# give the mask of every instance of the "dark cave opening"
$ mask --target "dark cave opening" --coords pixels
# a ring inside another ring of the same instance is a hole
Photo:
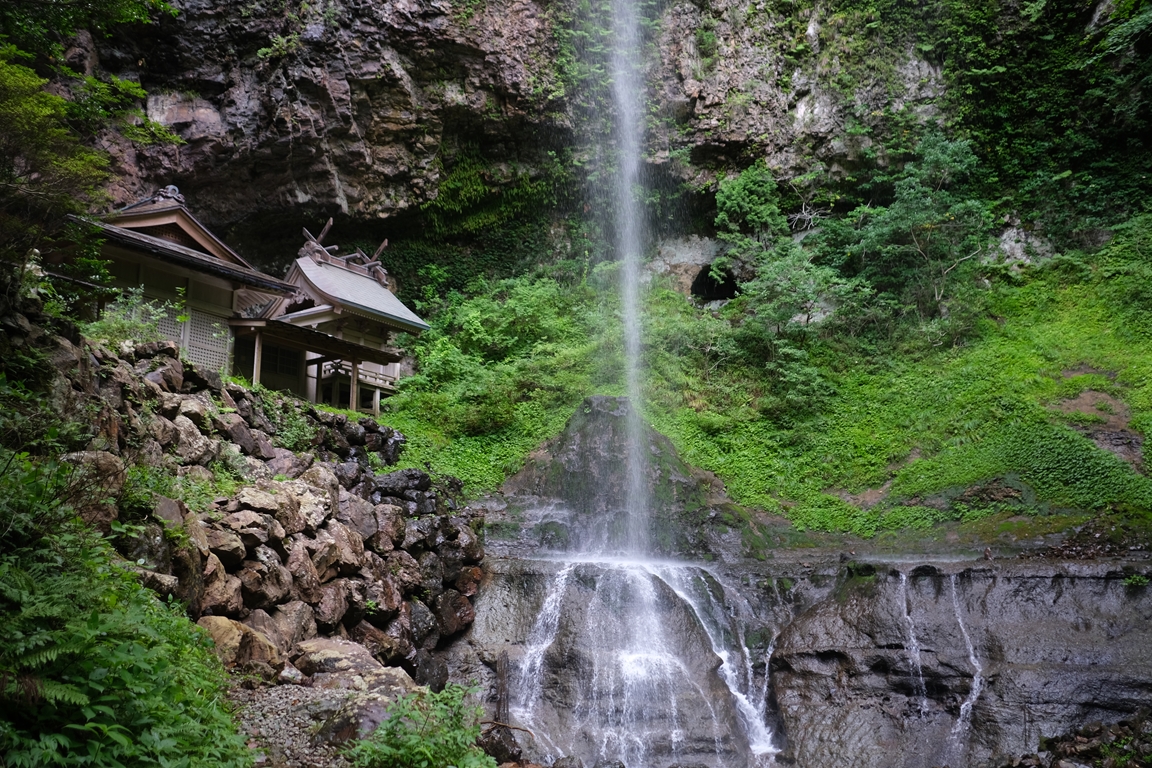
[[[690,292],[693,297],[703,302],[732,299],[738,294],[738,287],[735,277],[727,270],[721,270],[719,280],[713,277],[711,265],[704,265],[691,284]]]

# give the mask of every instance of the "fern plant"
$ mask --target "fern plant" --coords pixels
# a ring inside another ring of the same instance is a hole
[[[206,635],[189,621],[177,603],[163,604],[119,565],[108,542],[78,522],[66,507],[37,489],[57,483],[57,466],[25,463],[21,473],[0,475],[0,499],[23,513],[8,518],[10,539],[23,544],[0,547],[0,756],[4,768],[30,768],[34,766],[194,766],[240,768],[251,761],[224,702],[225,676]]]
[[[346,756],[358,768],[495,768],[497,763],[475,744],[480,732],[479,718],[482,710],[466,703],[466,698],[473,690],[449,683],[441,693],[423,691],[405,696],[391,706],[387,719],[368,737],[354,744]]]

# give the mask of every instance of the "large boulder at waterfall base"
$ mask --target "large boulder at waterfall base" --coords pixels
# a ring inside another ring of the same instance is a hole
[[[488,726],[477,739],[476,745],[499,764],[519,762],[522,756],[522,750],[516,739],[512,729],[502,724]],[[582,768],[582,766],[576,766],[572,768]]]
[[[632,446],[632,406],[626,397],[590,396],[578,407],[561,434],[546,442],[531,455],[521,471],[507,480],[503,488],[511,507],[521,509],[552,505],[564,510],[563,521],[551,519],[528,532],[547,547],[578,551],[584,546],[619,548],[628,546],[629,462],[623,458],[635,453],[644,460],[645,495],[650,501],[649,548],[662,554],[698,556],[713,551],[711,523],[716,509],[735,509],[715,477],[691,467],[681,459],[668,438],[643,424],[640,445]]]

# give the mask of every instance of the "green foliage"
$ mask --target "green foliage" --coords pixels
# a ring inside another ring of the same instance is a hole
[[[402,697],[389,707],[388,716],[371,735],[353,745],[346,754],[351,763],[359,768],[496,768],[495,760],[482,752],[475,744],[480,732],[479,720],[483,709],[466,703],[465,698],[476,690],[449,683],[441,693],[419,692]]]
[[[72,311],[77,300],[91,298],[105,283],[83,279],[80,275],[92,273],[90,242],[74,227],[65,226],[66,214],[82,212],[103,198],[101,187],[107,175],[107,156],[84,146],[83,140],[111,126],[127,139],[140,143],[183,143],[171,130],[150,120],[139,105],[146,94],[137,83],[111,76],[107,78],[82,77],[59,63],[64,54],[62,43],[81,30],[104,34],[117,25],[148,21],[154,13],[176,11],[162,0],[99,0],[95,2],[39,2],[35,0],[12,0],[0,6],[0,260],[17,265],[37,248],[43,251],[76,249],[83,264],[65,271],[67,277],[80,278],[84,283],[67,282],[56,312]],[[53,73],[67,98],[44,90],[48,82],[32,69],[15,62],[29,59]]]
[[[12,356],[3,362],[4,371],[0,371],[0,446],[38,456],[53,456],[62,452],[81,449],[93,436],[92,424],[82,421],[86,413],[82,410],[66,420],[54,408],[45,391],[52,371],[46,358],[39,350],[31,349]]]
[[[687,461],[720,474],[736,501],[784,513],[800,527],[865,535],[950,521],[968,521],[1009,508],[1035,514],[1116,507],[1152,509],[1152,482],[1069,427],[1051,406],[1086,390],[1102,390],[1122,399],[1132,410],[1130,428],[1147,433],[1152,423],[1152,339],[1147,327],[1143,270],[1152,255],[1152,220],[1139,216],[1118,231],[1115,241],[1094,255],[1070,254],[994,286],[985,303],[997,322],[979,321],[964,347],[863,346],[830,327],[811,341],[806,360],[833,390],[805,417],[782,421],[754,406],[771,385],[725,337],[721,318],[693,311],[682,298],[667,293],[647,312],[657,348],[677,339],[696,339],[692,344],[670,345],[670,354],[651,353],[649,417],[672,440]],[[961,492],[998,478],[1019,489],[1011,502],[966,500]],[[889,483],[883,503],[868,510],[858,509],[841,497]]]
[[[171,303],[159,304],[145,299],[142,287],[123,289],[114,301],[105,308],[100,318],[83,326],[83,333],[88,339],[114,348],[125,342],[139,344],[163,340],[158,323],[169,314],[179,310]]]
[[[234,495],[240,485],[247,481],[246,468],[242,468],[242,462],[230,461],[229,456],[239,458],[237,453],[226,453],[222,461],[214,462],[209,468],[213,475],[210,480],[187,476],[175,476],[170,468],[138,464],[128,466],[126,480],[117,502],[122,519],[129,521],[144,520],[154,509],[157,495],[183,501],[192,512],[203,512],[209,509],[215,499]]]
[[[911,309],[922,322],[943,316],[953,315],[953,326],[972,318],[963,316],[964,310],[976,303],[971,293],[961,295],[954,314],[949,306],[966,279],[971,282],[971,261],[992,252],[992,217],[990,204],[964,194],[961,184],[975,171],[978,162],[967,141],[949,140],[932,131],[919,142],[916,159],[891,176],[892,202],[886,206],[861,205],[842,219],[828,219],[820,236],[819,250],[823,261],[835,266],[843,274],[861,279],[879,294]],[[880,184],[890,179],[880,178],[874,182]]]
[[[458,232],[454,235],[439,235],[426,230],[417,237],[399,239],[387,247],[386,268],[400,281],[400,298],[425,314],[433,313],[451,291],[472,295],[484,283],[530,272],[536,266],[554,261],[557,248],[547,205],[527,206],[516,216],[497,216],[501,223],[465,233],[463,227],[450,222],[447,214],[443,214],[446,230]],[[359,244],[370,253],[377,245],[365,242]],[[498,201],[498,194],[488,202]]]
[[[299,49],[300,45],[300,34],[297,32],[286,35],[273,34],[269,40],[270,45],[257,50],[257,56],[262,59],[279,58],[289,55]]]
[[[895,0],[837,0],[828,7],[821,28],[821,65],[827,78],[838,84],[845,99],[853,99],[866,82],[881,82],[891,97],[905,88],[895,67],[908,50],[941,68],[946,89],[939,103],[954,134],[968,139],[983,165],[974,181],[984,198],[1008,201],[1004,209],[1037,224],[1062,247],[1092,243],[1099,228],[1110,226],[1145,209],[1152,182],[1147,170],[1152,162],[1152,106],[1147,85],[1152,74],[1152,60],[1147,55],[1152,14],[1146,2],[1123,3],[1103,9],[1089,3],[1030,2],[1022,6],[951,0],[916,6]],[[890,158],[899,157],[907,128],[892,113],[866,113],[858,107],[857,115]]]
[[[439,473],[461,477],[469,492],[492,489],[521,464],[524,458],[540,441],[560,430],[570,411],[591,386],[599,340],[595,333],[599,319],[595,294],[587,283],[573,285],[543,276],[516,278],[476,286],[480,294],[470,299],[452,292],[431,322],[433,327],[410,345],[420,366],[417,375],[402,382],[401,393],[388,401],[388,422],[410,438],[401,464],[421,468],[426,461]]]
[[[59,57],[64,51],[60,40],[67,40],[83,29],[99,34],[108,32],[118,25],[149,22],[154,14],[163,13],[175,15],[176,10],[163,0],[96,0],[92,2],[41,2],[37,0],[7,0],[0,9],[0,39],[4,38],[24,50],[47,56]]]
[[[263,27],[278,30],[268,35],[268,45],[256,50],[257,59],[272,61],[289,56],[300,50],[306,29],[321,26],[325,28],[335,28],[339,26],[343,12],[340,6],[333,0],[251,0],[240,11],[242,18],[263,17]]]
[[[66,103],[66,111],[69,123],[80,134],[94,134],[106,126],[115,125],[118,131],[131,141],[145,145],[157,142],[173,144],[184,144],[184,140],[164,126],[149,119],[137,104],[148,95],[138,83],[111,75],[106,80],[90,76],[81,77],[74,74],[75,82],[72,88],[72,98]]]
[[[515,218],[533,214],[554,202],[553,189],[559,171],[553,154],[543,172],[534,177],[528,170],[494,166],[483,161],[475,147],[465,147],[454,160],[451,170],[439,185],[437,196],[421,206],[434,234],[440,237],[467,233],[474,235],[506,223]]]
[[[117,564],[109,544],[71,518],[71,510],[52,490],[69,484],[64,469],[51,463],[33,463],[25,456],[17,459],[0,478],[7,531],[0,549],[0,703],[6,715],[0,721],[0,748],[6,765],[15,768],[51,765],[124,766],[246,766],[250,760],[224,703],[225,676],[206,636],[186,619],[177,605],[165,606]]]
[[[265,413],[276,429],[273,437],[275,444],[279,447],[298,452],[304,451],[315,445],[318,431],[316,425],[307,418],[300,402],[293,397],[282,397],[258,386],[254,391],[261,396],[261,401],[264,405]],[[356,419],[361,416],[357,412]]]
[[[50,461],[46,462],[35,461],[28,452],[0,451],[0,480],[5,492],[0,498],[0,554],[31,546],[72,519],[74,513],[64,502],[70,495],[71,478],[69,468]]]
[[[697,53],[701,58],[701,66],[706,71],[711,68],[718,50],[718,41],[715,31],[715,20],[710,17],[705,17],[700,26],[696,29],[695,36]]]
[[[717,214],[715,224],[719,237],[732,245],[739,255],[743,255],[757,245],[769,244],[788,234],[787,220],[779,208],[779,196],[775,179],[764,161],[758,161],[733,179],[726,179],[720,183],[716,196]]]
[[[69,106],[67,100],[43,90],[47,82],[30,69],[14,62],[18,52],[9,46],[0,46],[0,260],[20,265],[31,248],[51,245],[53,236],[58,234],[66,214],[81,211],[85,204],[97,198],[99,185],[105,179],[106,161],[104,156],[85,148],[67,124]]]
[[[1142,574],[1130,574],[1124,578],[1123,582],[1125,586],[1132,587],[1145,587],[1150,583],[1150,579],[1146,576]]]

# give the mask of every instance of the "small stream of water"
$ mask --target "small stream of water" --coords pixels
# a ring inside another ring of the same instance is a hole
[[[919,644],[916,637],[915,626],[911,611],[911,603],[908,588],[907,574],[900,571],[901,595],[908,638],[908,652],[911,665],[916,678],[916,693],[920,700],[920,712],[922,716],[927,710],[927,692],[924,678]]]
[[[974,670],[970,692],[961,706],[959,717],[952,730],[950,736],[954,749],[958,752],[963,749],[964,739],[970,727],[973,707],[980,695],[983,684],[983,668],[978,658],[974,647],[964,622],[957,589],[957,576],[953,573],[950,577],[951,598],[956,619],[965,643],[970,662]]]

